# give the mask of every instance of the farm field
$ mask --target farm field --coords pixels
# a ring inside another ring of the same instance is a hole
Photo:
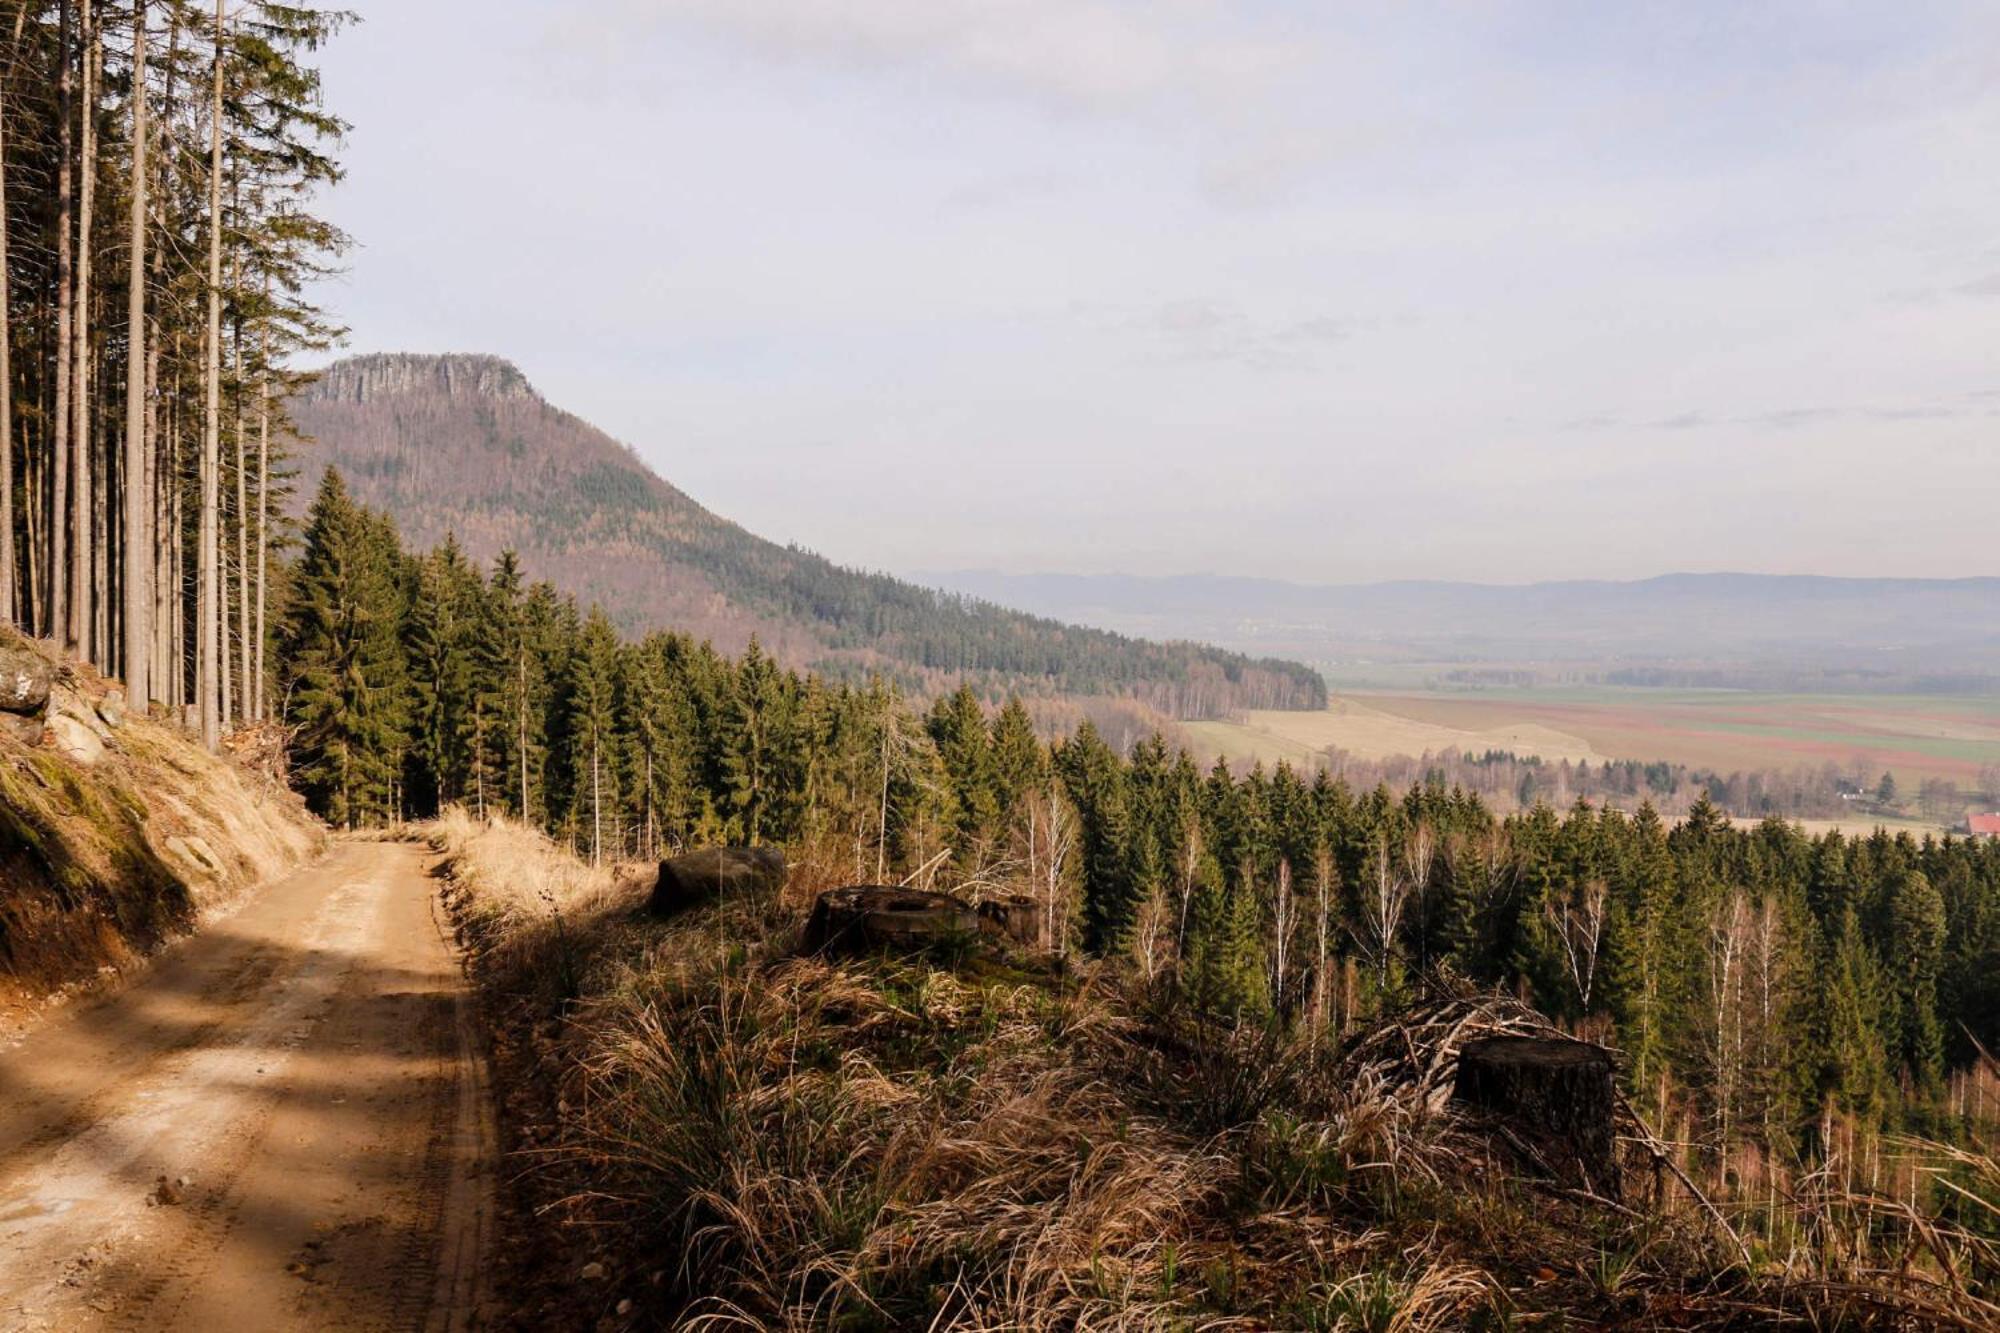
[[[1888,770],[1909,790],[1930,776],[1945,778],[1970,791],[1980,787],[1982,771],[2000,764],[2000,697],[1956,698],[1935,696],[1758,694],[1742,692],[1578,688],[1463,692],[1349,692],[1320,713],[1251,712],[1242,721],[1185,724],[1194,742],[1225,758],[1305,761],[1332,745],[1368,759],[1455,749],[1470,753],[1502,750],[1554,760],[1610,759],[1672,762],[1724,772],[1834,765],[1873,776]]]

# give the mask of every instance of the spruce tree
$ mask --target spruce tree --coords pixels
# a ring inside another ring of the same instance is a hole
[[[937,701],[929,716],[928,730],[940,757],[950,802],[955,859],[961,870],[971,871],[980,851],[996,830],[999,805],[995,758],[983,709],[969,686],[964,686]]]
[[[289,674],[287,721],[296,729],[294,773],[312,809],[344,828],[393,815],[392,800],[405,739],[402,728],[403,662],[399,634],[403,610],[396,580],[394,530],[353,504],[337,471],[328,470],[308,515],[306,541],[294,583],[293,605],[284,630],[282,659]]]
[[[565,693],[568,712],[566,731],[570,752],[570,770],[574,775],[572,805],[578,828],[586,833],[593,863],[602,861],[609,837],[614,848],[619,844],[618,812],[618,775],[621,767],[618,754],[616,704],[620,651],[616,633],[601,608],[593,606],[583,625],[571,664]]]
[[[996,809],[1003,816],[1011,815],[1025,795],[1042,785],[1046,777],[1046,753],[1027,711],[1018,698],[1011,697],[992,723],[993,782]]]

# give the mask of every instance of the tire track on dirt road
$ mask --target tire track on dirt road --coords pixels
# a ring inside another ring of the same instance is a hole
[[[346,842],[321,864],[268,887],[219,928],[180,943],[126,990],[51,1021],[0,1057],[0,1327],[29,1329],[457,1329],[477,1326],[483,1311],[482,1259],[491,1224],[492,1121],[462,973],[434,914],[426,854],[405,844]]]

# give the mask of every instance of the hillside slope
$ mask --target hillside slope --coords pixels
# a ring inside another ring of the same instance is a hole
[[[0,626],[0,1024],[55,991],[119,970],[199,923],[202,913],[302,862],[322,846],[325,832],[290,791],[204,749],[179,729],[125,713],[114,685],[55,656],[46,646]]]
[[[309,441],[299,495],[308,498],[324,466],[338,467],[359,502],[388,511],[411,544],[423,549],[453,534],[478,562],[514,548],[529,575],[603,607],[628,631],[679,628],[738,651],[754,633],[783,661],[839,675],[881,669],[924,691],[964,680],[1023,692],[1134,698],[1174,717],[1207,717],[1246,707],[1299,708],[1323,705],[1324,686],[1307,667],[1185,643],[1159,644],[1069,625],[837,565],[817,555],[764,540],[707,510],[647,469],[630,449],[540,397],[517,368],[492,356],[386,354],[337,362],[291,404],[294,418]]]

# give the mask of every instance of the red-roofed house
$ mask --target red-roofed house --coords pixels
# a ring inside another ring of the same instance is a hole
[[[1973,836],[2000,838],[2000,812],[1987,814],[1967,814],[1968,832]]]

